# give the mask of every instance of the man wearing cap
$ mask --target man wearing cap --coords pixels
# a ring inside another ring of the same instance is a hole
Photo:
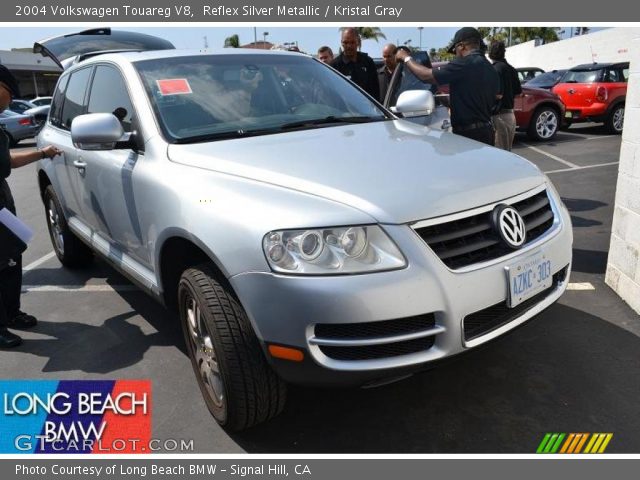
[[[450,85],[451,124],[454,133],[494,146],[495,132],[491,121],[492,111],[495,106],[500,84],[498,75],[484,55],[486,47],[479,32],[473,27],[464,27],[457,31],[449,48],[449,53],[455,53],[456,58],[447,64],[437,69],[428,68],[412,60],[411,56],[403,51],[398,51],[396,58],[401,61],[421,80],[442,85]]]
[[[500,107],[493,117],[493,121],[496,131],[496,135],[495,146],[504,150],[511,151],[516,128],[516,121],[514,111],[514,97],[522,93],[521,86],[516,69],[506,61],[505,54],[506,49],[503,41],[493,41],[490,46],[489,51],[489,58],[494,62],[493,66],[500,78],[500,88],[499,99]]]
[[[21,338],[9,331],[7,327],[20,329],[34,327],[38,321],[32,316],[20,311],[20,297],[22,282],[22,259],[19,255],[0,265],[0,348],[7,348],[16,346],[21,343]],[[45,158],[52,158],[61,152],[55,147],[50,145],[41,149],[27,152],[11,153],[9,149],[9,141],[4,131],[0,128],[0,210],[5,207],[14,214],[16,213],[14,201],[6,179],[10,174],[12,168],[17,168]],[[19,98],[20,94],[17,82],[9,70],[0,64],[0,113],[8,108],[13,98]],[[0,251],[8,251],[6,246],[0,245]]]

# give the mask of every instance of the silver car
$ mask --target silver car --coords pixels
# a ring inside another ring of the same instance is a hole
[[[10,110],[6,110],[0,113],[0,128],[2,128],[8,136],[11,147],[16,146],[18,142],[27,138],[32,138],[38,133],[39,129],[37,124],[33,116],[14,112]]]
[[[312,58],[289,52],[228,49],[215,53],[167,50],[94,55],[65,70],[58,83],[47,122],[38,138],[39,145],[52,143],[65,153],[39,163],[38,176],[53,246],[60,261],[69,268],[86,264],[97,253],[157,299],[178,312],[196,377],[207,405],[216,420],[231,431],[246,428],[277,415],[283,409],[287,384],[373,386],[403,377],[435,361],[470,350],[521,325],[556,301],[566,288],[571,268],[572,233],[569,215],[551,181],[532,164],[515,155],[446,132],[399,119],[334,70]],[[431,92],[408,91],[401,94],[394,108],[399,113],[433,109]]]

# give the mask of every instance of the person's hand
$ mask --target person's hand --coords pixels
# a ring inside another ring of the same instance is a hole
[[[397,53],[396,54],[396,61],[400,63],[403,62],[406,57],[410,56],[408,52],[402,49],[398,49]]]
[[[40,149],[41,155],[42,153],[43,158],[47,158],[51,159],[58,155],[59,155],[63,152],[56,147],[52,145],[48,145]]]

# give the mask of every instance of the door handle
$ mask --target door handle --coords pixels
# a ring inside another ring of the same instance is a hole
[[[85,169],[87,165],[87,163],[81,160],[74,160],[73,163],[73,165],[77,168],[81,170]]]

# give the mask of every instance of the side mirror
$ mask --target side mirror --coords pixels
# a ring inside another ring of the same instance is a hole
[[[435,102],[433,94],[429,91],[425,90],[408,90],[400,94],[395,106],[395,112],[403,114],[404,117],[430,115],[433,111],[435,107]]]
[[[72,141],[75,147],[84,150],[112,150],[118,148],[123,141],[128,144],[131,138],[131,134],[125,134],[120,122],[112,113],[95,113],[89,114],[81,115],[73,119],[71,126],[71,133]]]

